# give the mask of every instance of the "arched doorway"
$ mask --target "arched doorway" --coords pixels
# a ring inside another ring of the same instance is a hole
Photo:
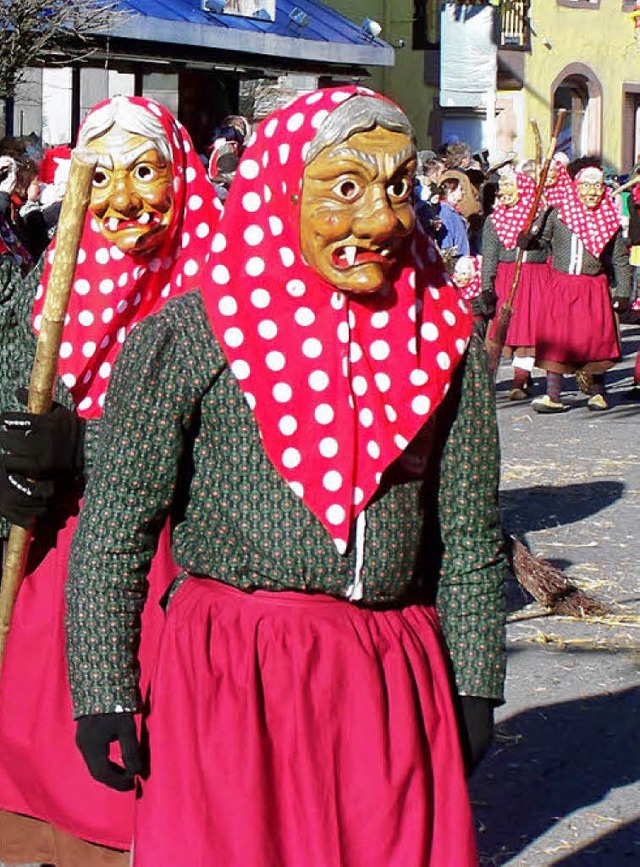
[[[564,108],[567,112],[558,141],[558,150],[564,151],[571,160],[586,155],[600,155],[602,136],[602,87],[590,69],[583,64],[575,63],[565,68],[552,85],[551,93],[554,115],[559,108]]]

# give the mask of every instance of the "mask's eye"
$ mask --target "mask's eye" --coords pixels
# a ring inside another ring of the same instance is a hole
[[[134,168],[133,175],[136,179],[146,183],[153,181],[156,177],[156,169],[147,163],[141,163]]]
[[[354,201],[361,194],[361,188],[359,184],[352,179],[344,179],[337,184],[333,189],[333,192],[338,196],[346,201]]]
[[[403,176],[393,180],[387,188],[388,195],[395,201],[403,201],[409,198],[412,192],[412,179],[407,176]]]
[[[99,188],[105,187],[109,181],[109,177],[105,171],[97,167],[94,172],[93,179],[93,186]]]

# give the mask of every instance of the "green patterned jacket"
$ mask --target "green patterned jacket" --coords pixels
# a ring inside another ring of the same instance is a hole
[[[327,532],[281,478],[264,453],[255,420],[210,329],[199,293],[192,293],[169,303],[160,314],[146,318],[127,340],[114,368],[101,426],[95,467],[90,477],[73,546],[68,587],[68,649],[75,716],[140,708],[136,659],[140,613],[146,594],[146,576],[162,524],[171,517],[173,558],[184,572],[214,578],[245,590],[256,588],[323,592],[343,598],[354,576],[355,551],[339,555]],[[445,400],[428,426],[423,477],[406,476],[400,458],[383,476],[380,496],[366,508],[363,605],[400,604],[405,600],[437,601],[460,693],[502,700],[504,673],[504,552],[497,499],[499,454],[493,389],[482,346],[474,340]]]

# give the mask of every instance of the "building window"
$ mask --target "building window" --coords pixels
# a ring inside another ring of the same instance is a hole
[[[556,0],[557,5],[567,7],[600,9],[600,0]]]
[[[441,0],[414,0],[413,31],[413,39],[412,46],[414,50],[424,50],[436,47],[440,44],[440,26]]]
[[[530,5],[530,0],[504,0],[500,5],[500,48],[512,48],[530,50],[530,23],[529,19]]]

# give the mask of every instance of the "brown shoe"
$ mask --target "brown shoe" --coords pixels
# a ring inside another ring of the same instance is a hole
[[[609,409],[609,404],[604,394],[594,394],[587,402],[587,406],[588,410],[593,411],[605,411]]]
[[[509,400],[514,401],[520,401],[527,400],[528,396],[525,390],[521,388],[516,387],[511,389],[508,394]]]

